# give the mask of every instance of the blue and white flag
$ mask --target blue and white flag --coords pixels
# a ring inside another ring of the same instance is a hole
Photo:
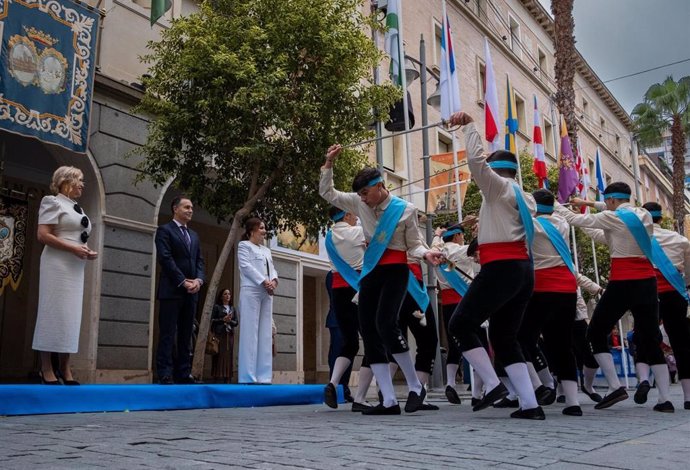
[[[460,92],[452,39],[452,35],[447,14],[444,18],[441,42],[441,59],[440,82],[441,106],[441,119],[448,120],[453,113],[460,111],[461,106],[460,97]]]
[[[604,194],[605,184],[604,173],[601,161],[600,152],[598,147],[596,151],[595,164],[595,173],[597,193],[597,201],[604,201]]]

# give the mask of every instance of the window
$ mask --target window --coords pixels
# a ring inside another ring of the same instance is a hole
[[[475,4],[474,5],[474,10],[478,17],[482,19],[486,19],[487,17],[487,9],[486,0],[474,0]]]
[[[606,122],[604,118],[602,117],[600,117],[600,129],[599,138],[605,138],[606,136]]]
[[[588,102],[587,100],[583,98],[582,103],[583,117],[589,116],[588,115]]]
[[[515,112],[517,117],[518,123],[518,128],[522,133],[528,134],[527,126],[525,118],[525,100],[519,95],[514,90],[515,102],[516,107]]]
[[[509,44],[511,49],[516,55],[521,56],[520,49],[520,27],[518,22],[511,16],[509,18],[509,30],[510,36],[509,38],[510,42]]]
[[[485,98],[486,68],[485,63],[481,59],[477,58],[477,79],[478,99],[483,102]]]
[[[555,160],[556,153],[554,147],[554,129],[552,123],[544,117],[544,133],[543,137],[544,143],[543,141],[544,148],[546,153],[551,155]]]
[[[442,25],[434,21],[434,36],[435,40],[434,42],[435,46],[434,55],[435,65],[440,68],[441,64],[442,48]]]
[[[621,140],[619,135],[616,135],[615,138],[615,152],[619,157],[620,158],[622,157],[621,152]]]
[[[590,187],[594,189],[596,189],[597,181],[596,182],[595,167],[595,162],[589,157],[587,157],[589,171],[590,181]]]
[[[544,79],[548,77],[548,68],[546,55],[542,49],[538,47],[538,66],[542,79]]]
[[[453,151],[452,144],[452,138],[448,136],[438,132],[437,145],[437,154],[445,153],[449,153]]]
[[[610,184],[612,179],[610,175],[611,174],[606,173],[605,176],[606,185],[608,185]]]

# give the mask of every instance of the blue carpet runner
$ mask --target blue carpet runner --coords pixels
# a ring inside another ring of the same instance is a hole
[[[92,412],[115,412],[153,410],[170,410],[266,406],[318,404],[323,402],[324,385],[239,385],[202,384],[198,385],[91,385],[69,386],[25,385],[0,385],[0,415],[23,415]],[[344,402],[342,386],[337,386],[338,402]]]

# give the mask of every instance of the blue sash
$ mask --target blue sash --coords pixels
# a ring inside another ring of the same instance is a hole
[[[553,246],[559,254],[565,264],[573,275],[577,277],[570,250],[567,243],[561,234],[552,222],[542,217],[537,217],[536,219],[543,229]]]
[[[339,254],[332,239],[332,231],[329,231],[325,238],[325,244],[328,255],[336,270],[354,290],[358,290],[359,278],[359,273],[346,262]]]
[[[420,308],[420,311],[424,314],[429,306],[430,300],[427,291],[424,287],[420,286],[419,280],[417,280],[411,270],[409,274],[407,291],[413,298],[417,304]]]
[[[374,269],[390,242],[399,221],[408,203],[398,197],[392,196],[390,204],[384,211],[378,222],[376,229],[370,242],[364,254],[362,270],[360,276],[360,281]]]
[[[465,280],[463,279],[455,269],[448,270],[448,265],[444,263],[440,265],[439,273],[445,280],[460,296],[464,297],[469,287]]]
[[[528,247],[530,254],[534,236],[534,228],[532,216],[522,193],[519,187],[515,182],[513,185],[519,214],[524,226],[525,230]]]
[[[683,276],[681,274],[675,267],[657,240],[653,236],[651,240],[653,262],[666,279],[686,301],[690,301]]]
[[[642,252],[647,257],[650,262],[654,262],[652,251],[651,239],[645,228],[643,223],[632,210],[625,208],[620,208],[615,211],[617,216],[622,220],[634,238]]]

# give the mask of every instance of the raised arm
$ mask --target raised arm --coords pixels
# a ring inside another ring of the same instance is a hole
[[[327,201],[337,207],[344,210],[359,215],[359,196],[355,193],[342,192],[335,189],[333,179],[333,163],[342,150],[341,145],[333,145],[328,150],[324,164],[321,169],[319,188],[319,194]]]

